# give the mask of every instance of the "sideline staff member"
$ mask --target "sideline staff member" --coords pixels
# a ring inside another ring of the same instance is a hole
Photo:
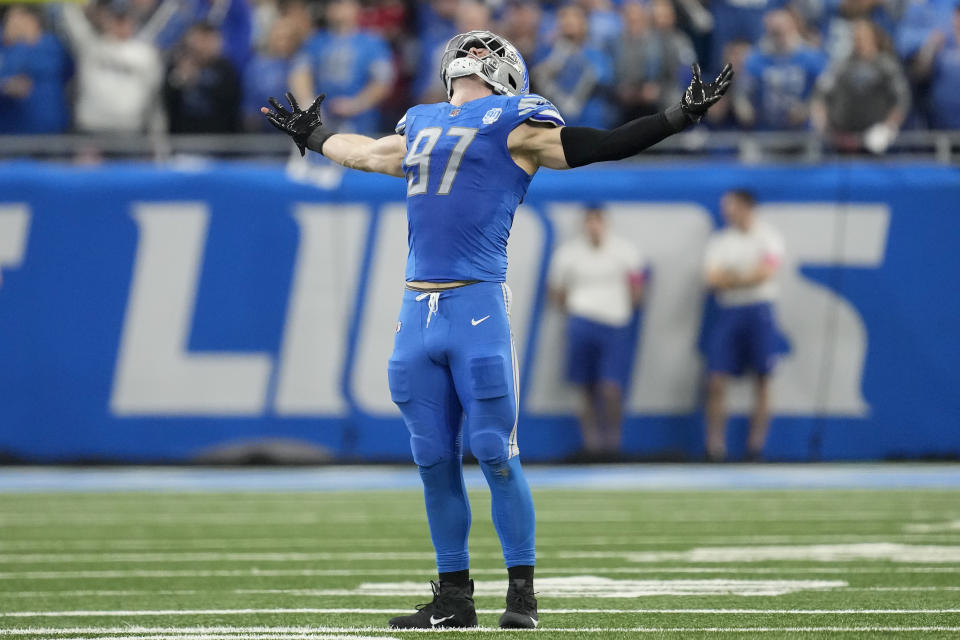
[[[559,248],[554,256],[550,274],[550,295],[555,304],[568,313],[567,380],[579,388],[581,397],[580,421],[585,455],[588,459],[615,459],[620,446],[624,390],[628,382],[633,348],[632,321],[634,312],[641,302],[645,277],[642,255],[633,244],[608,230],[605,213],[598,205],[591,205],[585,212],[582,233]]]
[[[708,386],[707,403],[707,456],[710,461],[726,460],[726,422],[725,393],[730,376],[740,376],[750,369],[756,374],[755,403],[751,414],[747,448],[749,460],[757,460],[761,457],[769,425],[769,387],[778,352],[778,331],[775,324],[773,305],[778,293],[775,276],[784,256],[784,243],[780,233],[756,217],[754,195],[747,190],[731,190],[722,197],[721,206],[727,226],[712,235],[707,245],[705,260],[705,277],[717,300],[719,308],[707,345]]]

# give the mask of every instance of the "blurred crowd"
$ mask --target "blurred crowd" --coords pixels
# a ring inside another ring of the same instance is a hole
[[[882,146],[901,128],[960,129],[960,0],[580,0],[560,2],[441,0],[406,2],[399,0],[101,0],[89,3],[9,5],[3,9],[0,51],[0,133],[129,132],[219,133],[270,130],[258,110],[268,96],[280,96],[289,89],[304,103],[320,92],[327,93],[326,116],[335,130],[373,134],[390,130],[410,104],[446,100],[438,69],[444,43],[457,32],[489,28],[509,38],[523,54],[530,70],[532,90],[552,100],[571,124],[606,128],[676,103],[690,76],[689,64],[698,60],[707,76],[729,61],[738,72],[732,92],[707,115],[709,128],[741,130],[812,130],[827,136],[840,147]]]

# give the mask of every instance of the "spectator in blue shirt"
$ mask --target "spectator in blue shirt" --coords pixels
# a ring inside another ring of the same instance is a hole
[[[265,96],[281,96],[287,91],[292,59],[300,45],[297,29],[289,17],[278,17],[270,26],[263,51],[256,54],[247,65],[243,80],[243,95],[242,124],[244,129],[252,132],[272,130],[272,127],[259,111]]]
[[[947,42],[947,35],[953,32],[950,26],[954,9],[955,0],[914,0],[907,7],[895,33],[895,45],[897,53],[904,62],[914,98],[911,113],[907,121],[907,127],[925,126],[929,127],[933,126],[932,101],[932,65],[940,50]]]
[[[309,104],[316,98],[317,88],[322,88],[327,97],[324,105],[326,112],[325,125],[337,130],[365,134],[377,133],[380,128],[380,114],[378,105],[388,96],[394,75],[391,52],[385,41],[376,34],[359,29],[360,5],[354,0],[334,0],[326,6],[326,29],[313,36],[304,46],[293,62],[289,84],[293,93],[302,103]]]
[[[786,0],[711,0],[710,7],[714,20],[710,51],[710,58],[705,66],[704,73],[718,71],[726,61],[722,57],[723,49],[728,42],[736,40],[745,40],[752,43],[758,43],[764,33],[763,17],[766,12],[787,5]]]
[[[951,22],[956,0],[912,0],[896,28],[895,39],[896,50],[901,59],[908,61],[914,57],[931,37],[934,31],[947,27]]]
[[[580,0],[580,3],[588,13],[588,28],[590,44],[594,47],[611,53],[616,40],[622,31],[622,25],[620,16],[610,0]]]
[[[736,89],[737,113],[743,126],[761,129],[794,129],[806,127],[809,116],[809,99],[817,78],[825,68],[826,59],[820,52],[804,44],[794,16],[786,10],[774,10],[765,17],[766,36],[747,58],[743,75],[739,77]]]
[[[931,129],[960,129],[960,3],[953,12],[949,31],[943,30],[934,30],[916,56],[913,65],[916,75],[921,79],[929,82],[929,118]]]
[[[530,0],[512,1],[507,8],[503,19],[496,32],[502,34],[514,45],[524,58],[528,65],[535,61],[535,57],[541,46],[541,28],[543,11],[537,2]]]
[[[231,63],[238,74],[242,72],[252,52],[253,18],[249,0],[161,0],[139,31],[138,36],[152,42],[165,52],[180,43],[193,25],[201,22],[217,29],[223,41],[223,54]]]
[[[427,2],[418,2],[416,14],[416,38],[422,43],[430,43],[435,44],[441,41],[445,43],[455,31],[455,26],[461,3],[460,0],[431,0]]]
[[[69,118],[64,86],[70,74],[71,66],[67,53],[56,37],[44,31],[40,16],[33,9],[15,4],[7,10],[4,21],[2,40],[0,44],[0,132],[21,134],[34,133],[55,133],[64,131],[68,127]]]
[[[454,35],[474,30],[487,30],[491,28],[491,18],[490,9],[483,3],[470,0],[459,2],[447,0],[436,1],[423,5],[422,11],[431,13],[432,17],[426,24],[429,28],[421,33],[420,52],[418,59],[417,75],[414,79],[413,94],[419,103],[433,103],[446,101],[448,97],[446,90],[442,83],[438,71],[442,55],[447,43]]]
[[[557,14],[557,41],[533,70],[533,79],[539,91],[556,105],[565,118],[568,125],[605,128],[612,123],[612,107],[607,96],[613,77],[613,63],[607,53],[589,46],[587,16],[580,5],[573,4],[563,7]]]

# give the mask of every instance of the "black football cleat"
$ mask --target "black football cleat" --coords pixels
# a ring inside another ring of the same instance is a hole
[[[451,584],[430,582],[434,597],[431,603],[418,605],[416,614],[395,617],[389,620],[390,628],[404,629],[475,628],[478,624],[473,597],[474,585],[471,579],[465,588]]]
[[[524,579],[512,579],[509,585],[506,597],[506,610],[500,618],[499,623],[500,628],[509,629],[534,629],[538,627],[539,621],[537,606],[537,601],[534,595],[532,583]]]

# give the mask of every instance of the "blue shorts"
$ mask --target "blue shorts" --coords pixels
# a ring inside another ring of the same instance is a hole
[[[567,380],[573,384],[580,385],[594,384],[601,381],[617,383],[622,390],[627,385],[633,351],[631,340],[631,325],[617,327],[595,322],[579,316],[570,316],[568,320],[567,351]]]
[[[775,366],[778,354],[781,350],[779,346],[779,333],[775,325],[772,305],[767,302],[748,305],[718,308],[707,341],[707,367],[710,372],[723,373],[738,376],[750,369],[760,375],[769,375]]]
[[[502,462],[519,453],[516,437],[518,410],[518,369],[509,321],[510,289],[502,283],[482,282],[435,293],[405,291],[398,321],[394,347],[388,366],[388,379],[391,397],[400,410],[410,435],[414,461],[421,466],[430,466],[461,455],[461,428],[464,424],[471,452],[479,461],[492,464]]]

